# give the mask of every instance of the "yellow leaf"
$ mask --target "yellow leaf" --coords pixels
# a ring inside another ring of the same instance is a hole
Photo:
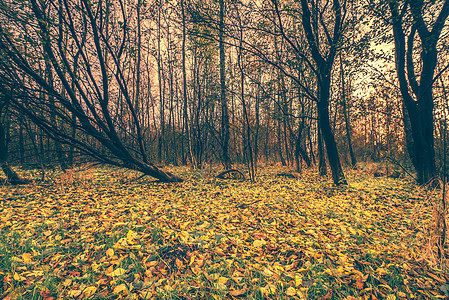
[[[267,284],[265,287],[261,288],[261,291],[263,295],[275,295],[277,291],[277,287],[272,284]]]
[[[196,261],[196,265],[201,268],[203,265],[204,264],[204,260],[202,259],[200,259]]]
[[[129,230],[127,234],[127,240],[129,244],[133,244],[135,243],[134,239],[139,235],[137,233],[131,230]]]
[[[398,290],[397,295],[402,298],[406,298],[408,296],[403,292],[399,291]]]
[[[385,275],[389,272],[383,268],[379,268],[376,270],[376,274],[377,272],[380,276]]]
[[[122,276],[121,275],[125,274],[126,270],[122,268],[118,268],[112,272],[108,274],[105,274],[112,277]]]
[[[183,242],[186,243],[188,242],[189,238],[189,233],[186,231],[181,231],[180,237]]]
[[[72,280],[68,278],[69,279],[67,279],[63,282],[63,286],[67,287],[71,285],[72,281]]]
[[[114,254],[114,250],[111,248],[110,248],[106,251],[106,255],[109,257],[112,257]]]
[[[33,248],[31,248],[33,252],[33,256],[36,256],[41,254]]]
[[[97,289],[97,287],[93,286],[89,287],[88,287],[83,290],[83,295],[84,293],[85,297],[90,297],[95,294],[95,293]]]
[[[130,245],[126,248],[130,249],[137,250],[141,249],[141,245]]]
[[[82,292],[81,290],[71,290],[68,292],[68,296],[74,298],[78,297]]]
[[[193,264],[195,260],[195,256],[193,254],[190,259],[189,266]]]
[[[98,270],[100,266],[101,265],[96,264],[98,263],[93,262],[91,266],[92,267],[92,271],[96,272]]]
[[[118,222],[114,224],[113,227],[116,227],[126,225],[126,223],[124,222]]]
[[[226,284],[228,282],[228,278],[224,277],[219,277],[218,282],[224,284]]]
[[[217,289],[221,290],[225,290],[227,289],[227,285],[226,284],[228,280],[228,278],[224,277],[220,277],[219,276],[218,281],[215,285]],[[211,278],[212,277],[214,277],[214,275],[219,275],[217,274],[212,274]]]
[[[396,300],[396,296],[392,294],[389,294],[386,299],[389,300]]]
[[[24,281],[25,279],[25,278],[21,276],[17,273],[15,272],[13,276],[14,280],[19,281]]]
[[[216,248],[215,251],[216,253],[222,256],[225,256],[225,254],[221,248]]]
[[[296,295],[296,289],[292,287],[289,287],[286,291],[286,293],[288,296],[292,296]]]
[[[119,285],[114,287],[113,293],[115,294],[119,294],[121,293],[128,294],[127,289],[125,284],[121,284]]]
[[[32,257],[30,253],[24,253],[23,255],[22,253],[22,258],[25,263],[30,263],[32,259]]]
[[[13,256],[10,260],[16,262],[23,262],[23,260],[21,258]]]
[[[260,248],[266,244],[266,241],[264,240],[256,240],[253,242],[253,246],[257,248]]]
[[[262,272],[263,275],[269,277],[273,276],[274,273],[272,271],[265,267]]]
[[[297,274],[295,276],[295,287],[297,287],[303,284],[301,283],[303,282],[301,277]]]

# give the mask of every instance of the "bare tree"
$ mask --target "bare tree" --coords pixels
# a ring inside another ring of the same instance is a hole
[[[436,175],[434,140],[434,111],[433,84],[441,73],[435,74],[438,56],[438,46],[442,32],[449,14],[449,1],[437,1],[433,7],[429,8],[433,3],[421,0],[403,1],[388,1],[393,30],[395,47],[395,61],[397,74],[404,105],[404,120],[409,152],[418,176],[417,179],[420,184],[425,184]],[[426,14],[434,14],[438,9],[440,5],[439,14],[435,16],[431,22],[427,22]],[[414,55],[415,47],[419,47],[420,57],[419,63],[415,60]],[[413,21],[409,29],[405,18],[407,14],[411,14]],[[415,73],[420,69],[420,77]]]
[[[3,3],[0,12],[8,22],[0,25],[1,70],[0,81],[2,90],[10,94],[14,106],[26,115],[53,139],[75,146],[79,151],[105,163],[138,170],[157,179],[168,182],[181,181],[179,177],[161,170],[148,161],[144,147],[140,121],[127,86],[124,64],[121,58],[127,45],[127,26],[118,26],[127,20],[125,2],[118,1],[114,10],[110,7],[113,3],[100,2],[93,4],[85,0],[80,0],[79,4],[65,0],[51,1],[44,3],[33,0],[23,2],[10,1]],[[126,118],[132,126],[126,129],[139,146],[135,149],[125,144],[118,131],[118,116],[114,113],[119,104],[125,104],[122,119]],[[102,145],[104,149],[100,151],[84,139],[74,138],[67,130],[74,125],[81,131]],[[40,72],[40,65],[47,58],[51,63],[51,67],[57,80],[53,85]],[[27,55],[21,50],[24,42],[40,45],[44,52],[35,51]],[[60,121],[68,124],[67,128],[61,128],[52,123],[48,114],[52,109]],[[48,95],[54,98],[55,105],[51,107],[51,102],[41,100],[36,94],[37,89],[41,89]],[[86,23],[86,41],[82,41],[83,35],[76,28]],[[79,51],[78,75],[74,73],[74,59]],[[13,15],[8,12],[17,10],[20,5],[23,14]],[[19,81],[22,76],[28,79],[26,85]],[[77,123],[73,124],[71,114],[76,115]],[[120,94],[124,103],[118,103]]]

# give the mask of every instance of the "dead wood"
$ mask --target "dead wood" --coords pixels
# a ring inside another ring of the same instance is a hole
[[[236,169],[228,169],[230,170],[226,170],[217,175],[216,178],[225,179],[240,179],[238,178],[245,180],[245,178],[244,174],[240,171]]]

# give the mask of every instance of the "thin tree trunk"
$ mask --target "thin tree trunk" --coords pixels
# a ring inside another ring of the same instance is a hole
[[[24,144],[24,138],[22,121],[17,122],[19,123],[19,160],[22,167],[24,164],[24,157],[25,153]]]
[[[223,163],[226,169],[231,169],[231,161],[229,155],[229,142],[230,132],[229,115],[227,102],[226,95],[226,88],[225,65],[224,35],[224,24],[225,4],[224,0],[219,0],[219,45],[220,67],[220,89],[221,111],[222,116],[221,125],[221,133],[222,153],[222,157]]]
[[[343,112],[345,124],[347,138],[348,140],[348,147],[351,160],[351,163],[352,167],[356,167],[357,161],[353,150],[352,143],[352,139],[351,135],[352,135],[350,124],[349,109],[348,111],[347,102],[345,85],[344,76],[344,71],[343,67],[342,56],[340,52],[340,62],[341,80],[342,96]]]
[[[56,153],[60,167],[64,172],[68,167],[66,160],[61,143],[57,140],[53,140],[54,149]],[[50,120],[54,127],[59,127],[56,115],[55,99],[52,95],[48,95],[48,100],[50,104],[51,110]],[[46,76],[50,86],[53,88],[54,81],[53,78],[53,72],[52,72],[50,63],[46,58],[45,63],[45,70]]]
[[[158,158],[160,163],[164,163],[166,158],[165,153],[165,101],[164,92],[165,80],[163,77],[163,70],[161,54],[161,9],[161,3],[158,12],[158,23],[157,36],[158,34],[157,43],[157,58],[158,72],[159,88],[160,118],[160,134],[158,140]]]
[[[238,52],[238,65],[240,72],[241,79],[240,81],[241,87],[240,85],[241,91],[241,98],[246,128],[242,130],[244,134],[243,134],[246,145],[248,157],[248,166],[251,182],[255,181],[255,166],[252,146],[251,143],[251,130],[249,118],[248,111],[245,99],[244,91],[244,84],[245,78],[243,66],[243,50],[242,46],[243,42],[243,31],[242,24],[240,24],[240,46]]]
[[[187,137],[188,145],[188,151],[190,160],[194,169],[197,169],[197,163],[193,152],[192,139],[191,132],[189,127],[188,104],[187,82],[186,67],[186,27],[185,4],[185,0],[181,0],[182,14],[183,33],[182,34],[182,59],[183,93],[183,115],[185,135]]]

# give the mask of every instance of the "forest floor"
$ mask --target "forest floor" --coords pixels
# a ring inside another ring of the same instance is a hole
[[[433,204],[441,196],[418,187],[403,179],[377,178],[355,171],[348,171],[349,187],[335,187],[330,180],[319,178],[315,171],[304,171],[295,178],[275,175],[286,171],[278,167],[268,167],[259,171],[257,182],[219,179],[183,168],[170,170],[186,179],[183,183],[169,184],[158,183],[130,172],[101,168],[52,175],[47,183],[0,187],[0,298],[7,299],[293,299],[435,299],[449,297],[449,275],[443,264],[436,263],[432,235],[434,229]]]

